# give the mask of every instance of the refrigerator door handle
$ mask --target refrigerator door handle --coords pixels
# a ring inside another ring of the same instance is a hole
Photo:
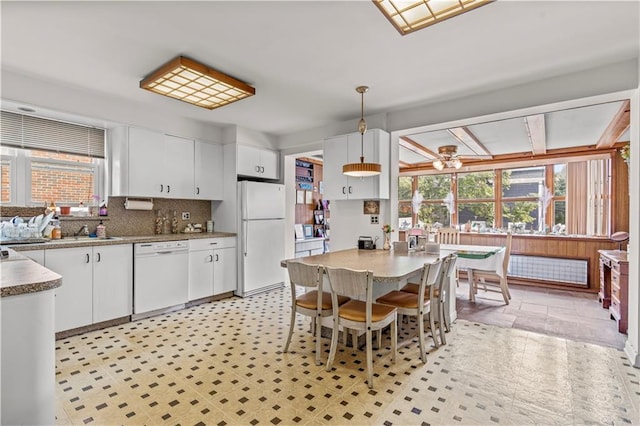
[[[243,249],[244,255],[246,258],[247,254],[248,236],[248,221],[244,220],[243,223]]]

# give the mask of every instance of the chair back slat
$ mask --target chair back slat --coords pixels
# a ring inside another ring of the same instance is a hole
[[[426,292],[429,291],[430,298],[434,297],[433,296],[433,290],[438,281],[441,271],[443,264],[442,259],[438,259],[432,263],[425,263],[423,270],[418,292],[418,301],[423,300]]]
[[[460,244],[460,235],[459,231],[455,228],[447,227],[449,228],[442,228],[438,229],[437,236],[437,242],[440,244]]]
[[[295,261],[289,261],[287,264],[287,269],[289,274],[289,278],[292,284],[304,287],[318,288],[321,282],[322,272],[322,266],[318,265],[311,265]]]
[[[363,271],[344,268],[326,268],[332,291],[337,294],[347,296],[354,299],[367,300],[368,298],[368,292],[371,288],[371,284],[373,279],[373,273],[370,271]]]

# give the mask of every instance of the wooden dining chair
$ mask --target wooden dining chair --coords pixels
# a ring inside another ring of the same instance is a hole
[[[321,318],[330,316],[333,314],[331,293],[322,291],[323,274],[324,268],[320,265],[311,265],[300,262],[288,261],[287,266],[290,281],[291,295],[291,314],[289,331],[284,350],[287,354],[295,325],[296,314],[300,314],[311,318],[311,329],[313,334],[315,334],[315,350],[316,354],[315,359],[316,365],[321,365]],[[336,303],[343,304],[350,300],[348,297],[341,296],[337,298]],[[297,285],[305,288],[305,293],[297,296]]]
[[[432,263],[425,263],[422,271],[417,293],[412,293],[395,290],[388,293],[378,298],[376,303],[392,306],[397,309],[398,314],[411,316],[415,316],[418,324],[418,335],[421,361],[426,364],[426,353],[424,331],[424,320],[425,315],[429,315],[429,321],[431,334],[436,348],[440,346],[436,337],[436,329],[434,321],[434,316],[430,314],[432,310],[437,308],[437,304],[431,304],[435,297],[434,289],[439,277],[442,261],[439,259]]]
[[[330,354],[327,363],[326,371],[331,371],[336,353],[340,327],[365,332],[366,342],[367,382],[369,388],[373,388],[373,372],[372,331],[381,330],[387,326],[391,325],[391,348],[392,362],[396,363],[397,353],[397,330],[396,325],[397,311],[395,307],[373,303],[372,299],[373,285],[373,271],[361,271],[344,268],[335,268],[325,267],[328,276],[332,292],[333,312],[333,327]],[[347,302],[343,304],[338,304],[339,296],[352,298]],[[357,348],[355,341],[353,347]]]
[[[437,291],[434,302],[437,303],[438,309],[438,327],[440,334],[440,338],[442,345],[446,344],[446,339],[445,332],[449,332],[451,327],[449,303],[450,291],[450,283],[453,272],[456,268],[457,255],[453,253],[446,257],[443,261],[440,274],[439,275],[439,281],[436,287]]]
[[[446,227],[444,228],[439,228],[436,235],[436,242],[439,244],[460,244],[460,232],[456,228],[450,227]]]
[[[475,302],[475,295],[480,286],[486,291],[501,293],[506,304],[508,305],[511,298],[508,286],[507,275],[511,249],[512,243],[512,232],[507,233],[505,252],[503,261],[501,267],[502,276],[498,275],[496,271],[481,270],[475,269],[469,270],[470,276],[470,300]]]
[[[457,228],[449,227],[439,228],[436,235],[436,242],[439,244],[454,244],[456,245],[460,244],[460,233]],[[456,268],[456,286],[459,287],[459,273]]]

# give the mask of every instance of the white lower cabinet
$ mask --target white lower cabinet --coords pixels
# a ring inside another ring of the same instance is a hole
[[[95,323],[129,315],[132,311],[132,269],[133,261],[131,245],[116,245],[45,250],[45,266],[62,276],[62,286],[55,290],[55,331],[58,332],[89,325]]]
[[[224,238],[217,238],[197,239],[189,241],[189,300],[195,300],[236,290],[237,284],[236,253],[236,240],[234,236]]]
[[[20,251],[19,254],[29,258],[39,264],[43,266],[44,266],[45,262],[44,255],[44,249],[33,249],[35,250],[30,250]]]
[[[95,323],[131,315],[133,304],[133,254],[132,245],[113,245],[111,246],[99,246],[93,247],[93,322]]]

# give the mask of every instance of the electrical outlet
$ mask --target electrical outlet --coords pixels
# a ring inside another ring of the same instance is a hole
[[[370,223],[373,225],[379,224],[379,217],[376,215],[371,215],[370,218]]]
[[[190,212],[182,212],[182,220],[189,220],[190,218]]]

